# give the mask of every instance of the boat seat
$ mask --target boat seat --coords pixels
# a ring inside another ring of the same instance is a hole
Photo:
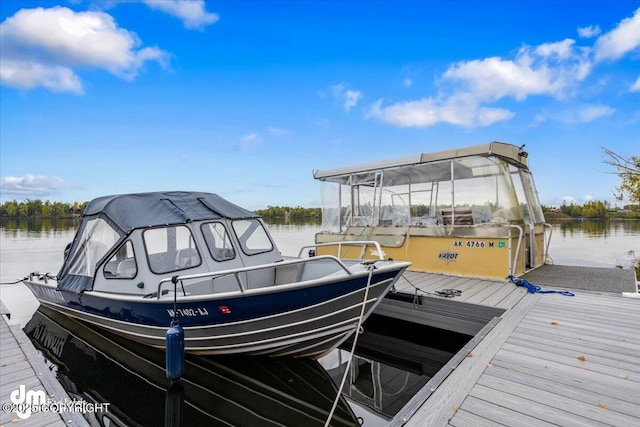
[[[247,289],[254,289],[272,286],[275,284],[275,276],[276,278],[275,268],[267,268],[254,271],[246,272]]]
[[[135,277],[137,270],[136,264],[134,258],[129,258],[120,262],[117,267],[116,272],[116,277],[131,278]]]
[[[300,265],[290,264],[276,267],[275,274],[275,284],[278,285],[292,283],[296,283],[299,279],[299,272],[302,266]]]
[[[304,264],[301,270],[300,275],[300,281],[304,281],[316,279],[325,277],[329,275],[343,270],[341,268],[334,260],[324,259],[326,260],[311,261]]]
[[[454,225],[474,225],[474,220],[471,208],[457,208],[453,211],[454,219]],[[452,209],[442,209],[442,221],[444,225],[452,225]]]
[[[195,266],[200,264],[200,258],[198,253],[195,248],[186,248],[178,250],[176,255],[176,259],[175,264],[180,268]]]

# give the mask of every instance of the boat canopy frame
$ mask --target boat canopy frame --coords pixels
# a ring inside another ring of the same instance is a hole
[[[65,253],[65,259],[58,276],[58,290],[80,293],[92,288],[96,270],[121,244],[134,230],[191,223],[195,221],[229,219],[233,220],[261,218],[257,214],[234,204],[213,193],[184,191],[169,191],[167,192],[152,192],[106,196],[92,200],[84,210],[81,223],[72,243]]]
[[[358,165],[314,171],[314,178],[334,186],[323,186],[323,230],[331,232],[341,232],[350,226],[423,226],[465,223],[469,225],[502,222],[525,223],[531,225],[545,223],[535,186],[528,165],[528,155],[522,147],[495,141],[487,144]],[[472,183],[472,188],[465,188],[465,183]],[[487,194],[489,188],[494,194]]]

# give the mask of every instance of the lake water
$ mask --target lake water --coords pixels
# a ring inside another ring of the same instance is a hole
[[[219,396],[199,394],[189,396],[189,390],[178,393],[156,386],[146,389],[162,372],[153,371],[138,374],[131,378],[133,367],[121,371],[113,367],[124,363],[117,360],[103,360],[110,352],[99,347],[103,341],[117,341],[117,337],[97,339],[97,343],[91,344],[91,338],[97,332],[88,331],[89,336],[83,339],[80,332],[71,333],[61,325],[47,320],[38,309],[38,303],[23,284],[2,284],[0,288],[0,298],[11,312],[11,323],[22,325],[42,351],[61,381],[74,382],[73,389],[82,389],[93,378],[80,375],[85,369],[100,369],[104,366],[114,368],[103,372],[105,377],[113,380],[103,381],[101,385],[108,388],[99,392],[107,396],[112,385],[140,383],[131,399],[147,396],[139,401],[137,406],[152,410],[153,414],[164,411],[173,396],[178,396],[177,403],[190,399],[218,402]],[[555,264],[586,266],[629,268],[640,255],[640,221],[572,221],[554,224],[550,247],[550,256]],[[343,393],[355,415],[364,419],[367,426],[383,426],[437,370],[426,372],[378,361],[366,354],[360,354],[352,366],[348,385]],[[78,221],[5,221],[0,222],[0,283],[13,282],[33,271],[57,273],[61,263],[64,248],[73,238]],[[277,389],[284,379],[256,371],[246,372],[247,366],[220,359],[193,359],[193,369],[209,372],[225,372],[227,376],[234,379],[233,386],[237,386],[248,375],[265,377],[255,392],[262,396],[264,390]],[[316,232],[320,231],[320,224],[269,224],[269,228],[283,255],[297,255],[300,247],[312,244]],[[424,349],[446,362],[471,337],[447,335],[440,343],[427,344]],[[321,360],[323,372],[336,383],[341,380],[346,362],[346,351],[338,350]],[[323,390],[323,379],[307,370],[318,366],[280,365],[265,360],[260,362],[267,371],[288,372],[281,375],[299,378],[297,372],[319,379],[313,390]],[[123,425],[138,422],[133,416],[137,409],[127,409],[128,401],[124,399],[117,403],[122,393],[116,390],[110,397]],[[318,392],[305,406],[326,405],[321,395],[326,392]],[[207,424],[208,418],[200,419],[201,411],[194,411],[192,422],[185,425]],[[101,363],[89,368],[78,361],[95,362],[100,357]],[[433,331],[415,331],[415,336],[437,334]],[[288,398],[298,402],[300,396],[291,394]],[[149,354],[144,363],[159,355]],[[66,343],[49,347],[46,343]],[[91,390],[100,385],[92,383]],[[212,385],[199,384],[210,389]],[[78,348],[85,349],[80,353],[76,353]]]
[[[617,267],[630,268],[636,258],[640,258],[640,221],[588,221],[566,221],[554,224],[551,238],[549,254],[554,264],[599,267]],[[0,282],[5,283],[14,281],[36,271],[56,274],[61,265],[64,248],[73,238],[79,220],[37,221],[28,221],[0,220]],[[321,228],[320,224],[272,224],[268,227],[283,255],[297,255],[300,247],[313,244],[314,236]],[[1,285],[0,290],[0,298],[12,313],[12,322],[24,325],[37,307],[38,303],[29,291],[21,284],[15,285]]]

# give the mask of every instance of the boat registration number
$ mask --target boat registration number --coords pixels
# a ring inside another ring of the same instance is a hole
[[[181,317],[188,317],[207,316],[209,313],[205,307],[199,307],[195,308],[177,308],[177,315]],[[173,309],[167,309],[167,313],[168,313],[170,317],[175,317],[175,313]]]
[[[484,248],[486,247],[491,248],[495,247],[495,243],[494,241],[484,242],[486,241],[467,240],[469,241],[456,240],[454,243],[454,247],[458,247],[479,248]],[[503,247],[504,245],[500,246],[499,244],[499,247]]]

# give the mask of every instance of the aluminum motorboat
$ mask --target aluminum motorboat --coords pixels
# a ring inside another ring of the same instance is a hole
[[[74,240],[65,251],[64,262],[58,274],[32,273],[23,281],[42,304],[61,313],[115,332],[135,341],[161,348],[165,346],[165,334],[172,321],[178,321],[184,330],[185,352],[197,354],[244,354],[319,358],[345,341],[370,314],[411,263],[379,258],[372,260],[365,250],[382,252],[377,242],[355,241],[329,243],[337,248],[334,255],[317,255],[318,245],[302,248],[297,257],[286,258],[279,252],[261,217],[230,202],[215,194],[199,192],[151,192],[100,197],[90,202],[85,209]]]

